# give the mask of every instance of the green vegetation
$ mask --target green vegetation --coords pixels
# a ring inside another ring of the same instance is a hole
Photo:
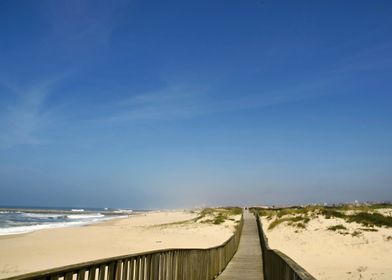
[[[380,227],[384,226],[387,227],[392,227],[392,217],[382,215],[382,214],[374,212],[375,213],[369,212],[362,212],[356,213],[349,215],[345,214],[345,213],[332,210],[326,210],[328,211],[323,211],[322,214],[324,214],[327,219],[331,217],[341,218],[350,223],[355,222],[363,225],[369,227],[379,226]]]
[[[197,217],[192,219],[169,223],[157,225],[153,225],[152,227],[164,227],[178,225],[188,225],[196,222],[202,223],[206,223],[218,225],[223,223],[227,220],[234,221],[238,225],[239,221],[234,220],[234,216],[242,214],[242,208],[236,207],[223,207],[219,208],[205,208],[201,210]],[[198,213],[195,211],[191,211],[191,213]]]
[[[347,229],[344,225],[340,224],[339,225],[331,226],[326,229],[333,231],[342,230],[347,230]]]
[[[354,237],[357,237],[361,235],[363,233],[359,231],[355,231],[350,234]]]
[[[254,208],[251,210],[262,216],[269,220],[274,220],[269,224],[269,229],[273,229],[280,224],[286,222],[290,225],[295,226],[303,229],[309,221],[317,216],[322,215],[327,219],[335,218],[342,219],[349,223],[357,223],[369,228],[376,227],[392,227],[392,217],[383,215],[377,212],[378,209],[392,209],[392,204],[374,204],[372,205],[346,205],[330,207],[324,206],[310,206],[302,207],[280,208],[274,208],[266,209]],[[339,230],[339,228],[333,229],[333,226],[330,230]],[[372,231],[370,228],[366,231]]]
[[[388,227],[392,227],[392,217],[381,215],[383,214],[375,213],[362,212],[352,215],[346,216],[346,220],[349,222],[354,222],[359,223],[365,226],[372,227],[376,226],[381,227],[383,226]]]
[[[360,228],[360,230],[364,231],[373,232],[377,232],[378,230],[379,229],[371,228]]]
[[[270,230],[282,223],[287,222],[288,225],[301,229],[305,229],[307,224],[311,219],[315,217],[315,213],[313,213],[313,209],[308,208],[296,207],[290,208],[266,209],[251,209],[260,215],[265,217],[269,220],[276,219],[271,222],[268,228]]]
[[[255,211],[261,216],[265,216],[271,218],[275,216],[279,218],[280,218],[287,215],[308,215],[309,211],[311,211],[314,209],[306,208],[279,208],[275,209],[257,209],[253,210]]]
[[[224,223],[227,218],[227,216],[222,214],[223,213],[219,213],[215,218],[213,221],[213,224],[220,224]]]
[[[332,209],[326,208],[322,209],[321,209],[320,213],[325,216],[326,219],[335,218],[344,218],[345,216],[345,214],[341,212]]]
[[[297,216],[293,217],[279,218],[275,219],[272,223],[271,222],[268,228],[270,230],[274,228],[278,225],[284,222],[288,222],[288,225],[294,226],[300,228],[306,228],[306,224],[311,220],[306,216]]]
[[[223,209],[227,211],[228,211],[229,215],[241,215],[243,213],[243,209],[239,207],[225,207],[223,208],[217,208],[219,209]]]
[[[301,229],[305,229],[306,227],[305,223],[298,223],[294,225],[296,226],[296,227]]]
[[[238,207],[223,207],[221,208],[206,208],[201,211],[199,215],[195,219],[196,222],[199,221],[202,223],[205,223],[216,224],[216,225],[224,223],[227,220],[232,220],[230,221],[236,220],[231,217],[242,214],[242,209]]]

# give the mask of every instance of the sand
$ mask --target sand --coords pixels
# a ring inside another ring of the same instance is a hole
[[[300,229],[290,226],[286,223],[281,224],[270,230],[267,229],[270,221],[263,217],[262,222],[271,248],[280,250],[293,259],[319,280],[370,279],[388,280],[392,279],[392,229],[376,227],[377,232],[368,232],[360,229],[364,227],[356,223],[348,223],[339,218],[325,219],[322,215],[308,222],[306,229]],[[337,225],[343,224],[348,230],[340,232],[348,232],[345,235],[338,232],[327,230],[328,227]],[[356,231],[363,232],[357,236],[351,236]]]
[[[36,271],[103,258],[167,248],[207,248],[221,244],[231,236],[234,229],[234,221],[228,221],[219,225],[191,222],[182,222],[196,217],[195,213],[184,211],[151,212],[151,213],[113,220],[87,226],[49,229],[24,234],[0,236],[0,278],[4,278]]]

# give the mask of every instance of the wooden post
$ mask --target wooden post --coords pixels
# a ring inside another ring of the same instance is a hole
[[[88,276],[88,280],[95,280],[96,276],[96,271],[97,267],[95,266],[94,266],[90,268],[89,271]]]
[[[121,279],[124,280],[128,280],[128,275],[129,277],[128,273],[129,263],[130,261],[127,259],[126,258],[123,262],[122,275]]]
[[[83,280],[85,279],[86,269],[82,269],[78,272],[77,276],[77,280]]]
[[[58,268],[9,278],[6,280],[36,280],[40,279],[51,280],[59,280],[60,277],[64,280],[169,280],[210,280],[217,276],[226,266],[237,249],[239,243],[240,233],[242,226],[242,219],[233,236],[228,240],[219,246],[207,249],[182,249],[160,250],[138,254],[116,257]],[[289,275],[295,275],[290,272]]]

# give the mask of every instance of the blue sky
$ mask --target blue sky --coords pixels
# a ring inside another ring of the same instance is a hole
[[[392,83],[392,3],[388,1],[260,1],[256,0],[172,1],[0,1],[0,205],[11,205],[158,208],[190,207],[199,205],[270,204],[392,199]]]

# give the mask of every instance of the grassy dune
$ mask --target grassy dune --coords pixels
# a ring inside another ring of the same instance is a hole
[[[388,204],[374,204],[376,205],[364,206],[346,205],[338,207],[312,206],[287,208],[267,209],[254,209],[259,215],[265,217],[272,222],[268,226],[268,230],[271,230],[280,224],[285,223],[290,226],[304,229],[309,222],[313,219],[322,216],[326,219],[336,218],[341,219],[348,223],[356,223],[362,226],[361,230],[366,231],[375,231],[374,227],[381,227],[392,228],[392,205]],[[335,231],[341,230],[344,228],[337,226],[329,229]],[[387,212],[391,209],[390,213]]]

